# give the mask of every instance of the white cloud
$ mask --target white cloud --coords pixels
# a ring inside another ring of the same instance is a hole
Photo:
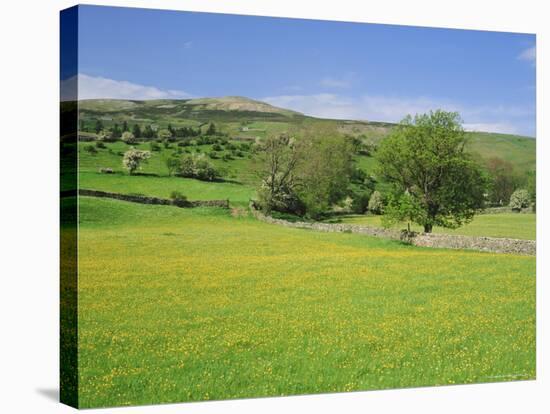
[[[432,109],[441,108],[448,110],[458,110],[457,105],[446,104],[427,98],[403,98],[366,95],[356,98],[352,98],[330,93],[321,93],[310,95],[285,95],[262,98],[270,104],[291,109],[313,116],[340,119],[361,119],[366,120],[394,122],[398,121],[408,114],[424,113]]]
[[[84,74],[79,74],[61,82],[61,100],[74,100],[76,95],[75,90],[78,86],[78,99],[133,99],[137,100],[158,99],[179,99],[192,97],[191,95],[183,91],[179,90],[160,89],[156,87],[137,84],[126,81],[121,81],[100,77],[95,77]]]
[[[315,117],[339,119],[350,119],[374,121],[397,122],[404,118],[407,114],[414,115],[438,109],[459,112],[464,120],[464,129],[491,132],[532,134],[533,130],[527,117],[532,116],[534,112],[534,107],[517,107],[500,105],[496,106],[466,106],[451,101],[427,97],[412,98],[408,97],[365,95],[357,97],[347,97],[340,94],[325,93],[306,95],[286,95],[266,97],[261,100],[273,105],[294,110]]]
[[[468,131],[489,132],[508,134],[518,134],[519,132],[517,128],[513,124],[506,122],[500,123],[467,123],[463,124],[464,129]]]
[[[367,116],[367,119],[394,122],[398,121],[408,114],[412,115],[429,112],[430,110],[441,109],[449,111],[459,111],[460,108],[455,104],[448,102],[440,101],[430,98],[424,97],[412,98],[375,96],[365,95],[359,100],[359,105]]]
[[[536,46],[532,46],[524,50],[518,55],[518,59],[527,61],[532,63],[534,67],[536,63]]]
[[[356,118],[359,114],[355,111],[356,107],[353,100],[333,94],[327,93],[321,93],[312,95],[285,95],[262,98],[262,100],[272,105],[297,111],[309,115],[324,118],[349,119]]]

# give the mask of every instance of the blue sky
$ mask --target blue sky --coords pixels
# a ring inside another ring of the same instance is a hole
[[[467,129],[535,135],[535,35],[335,22],[105,7],[79,6],[79,54],[80,98],[121,98],[144,99],[239,95],[262,100],[314,116],[385,121],[397,121],[407,114],[441,108],[460,111]]]

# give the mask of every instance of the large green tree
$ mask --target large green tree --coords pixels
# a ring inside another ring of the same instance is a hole
[[[311,128],[306,130],[297,142],[301,161],[298,165],[297,172],[300,184],[298,190],[300,198],[305,203],[307,214],[313,218],[317,218],[334,204],[344,198],[348,193],[351,177],[354,167],[353,158],[354,150],[352,140],[342,136],[334,129],[327,129]]]
[[[353,146],[350,140],[331,130],[308,128],[300,131],[294,139],[287,134],[268,138],[263,144],[260,152],[262,161],[260,170],[262,181],[258,192],[261,206],[267,211],[273,210],[307,215],[312,218],[317,218],[325,212],[334,204],[345,197],[349,191],[350,180],[353,170]]]
[[[408,203],[412,205],[407,210],[407,217],[423,227],[426,233],[430,233],[434,226],[455,228],[471,220],[476,212],[483,207],[488,181],[484,172],[465,149],[467,140],[458,113],[438,110],[413,117],[407,116],[380,145],[376,154],[378,161],[380,175],[387,181],[393,184],[396,196],[390,197],[390,201],[402,199],[398,194],[408,194]],[[398,210],[389,205],[389,212]]]
[[[300,155],[295,146],[295,140],[287,134],[283,134],[276,136],[269,136],[262,144],[259,151],[259,161],[258,172],[261,179],[261,183],[258,190],[259,202],[263,210],[268,213],[272,211],[288,212],[300,214],[304,212],[303,204],[299,201],[297,193],[298,189],[297,165],[300,161]]]

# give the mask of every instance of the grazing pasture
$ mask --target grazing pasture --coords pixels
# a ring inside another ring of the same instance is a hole
[[[535,378],[535,257],[411,247],[392,241],[351,234],[320,233],[274,226],[246,217],[233,217],[228,211],[216,209],[188,209],[133,204],[121,201],[81,197],[79,239],[79,382],[81,407],[127,405],[275,395],[329,392],[526,379]]]
[[[244,207],[255,194],[255,188],[250,183],[251,176],[250,167],[251,160],[241,159],[231,160],[229,163],[214,159],[213,164],[223,170],[228,170],[227,177],[222,180],[214,182],[206,182],[195,179],[169,176],[165,161],[169,157],[175,152],[173,143],[171,148],[152,153],[151,158],[142,164],[142,168],[137,175],[131,176],[123,169],[121,153],[131,147],[121,142],[105,143],[106,149],[100,149],[93,155],[84,150],[85,144],[79,144],[79,184],[81,188],[115,192],[127,194],[138,194],[168,198],[173,191],[179,191],[185,195],[191,200],[229,199],[232,205]],[[100,168],[109,168],[113,169],[113,174],[104,174],[99,172]],[[134,146],[138,149],[147,150],[149,146],[143,143]],[[209,152],[210,145],[197,146],[204,152]]]
[[[319,215],[299,217],[304,220],[323,219],[381,227],[381,216],[341,214],[345,211],[366,211],[374,190],[387,196],[392,184],[381,177],[375,149],[395,125],[362,121],[340,121],[313,118],[242,97],[172,101],[83,101],[79,107],[83,143],[62,146],[63,155],[78,153],[79,188],[127,194],[194,200],[229,199],[231,208],[179,208],[80,196],[78,206],[78,287],[73,279],[62,284],[65,301],[78,289],[78,361],[72,360],[76,352],[63,353],[77,367],[80,408],[190,401],[531,379],[535,378],[535,257],[416,247],[395,241],[348,233],[326,233],[267,224],[254,218],[248,209],[250,199],[261,200],[262,192],[280,178],[300,176],[304,187],[329,191],[336,171],[327,161],[345,160],[342,176],[353,172],[354,181],[344,182]],[[480,161],[496,156],[509,160],[521,178],[534,167],[534,140],[515,136],[469,133],[469,147]],[[322,134],[327,130],[347,135],[347,140],[321,140],[301,154],[302,168],[286,174],[275,170],[271,182],[261,175],[262,144],[288,131],[276,167],[280,168],[295,150],[293,133],[301,130]],[[477,214],[472,223],[455,230],[434,228],[434,232],[535,240],[535,214]],[[122,157],[132,147],[151,154],[133,175],[123,168]],[[155,133],[130,145],[119,140],[121,129]],[[272,215],[296,219],[300,214],[289,210],[274,210]],[[64,174],[62,188],[74,183],[74,168]],[[62,346],[69,346],[77,331],[68,331]],[[62,228],[62,238],[75,237],[74,229]],[[199,174],[205,163],[214,173],[208,176]],[[307,198],[310,207],[326,198]],[[70,321],[72,301],[62,316]],[[177,168],[166,161],[176,158]],[[343,154],[353,146],[348,159]]]
[[[529,240],[535,240],[536,232],[536,215],[528,213],[501,213],[497,214],[484,214],[476,215],[472,222],[456,229],[434,227],[433,233],[451,234],[471,236],[481,236],[511,238]],[[378,227],[382,227],[382,216],[370,215],[350,215],[338,219],[339,222]],[[422,227],[413,224],[410,229],[418,232],[422,232]],[[394,228],[406,228],[406,223],[395,224]]]

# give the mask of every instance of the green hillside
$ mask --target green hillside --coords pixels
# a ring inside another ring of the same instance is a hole
[[[391,184],[376,179],[376,145],[390,133],[393,124],[314,118],[245,98],[232,97],[191,100],[124,101],[120,100],[81,101],[78,106],[80,127],[78,144],[73,144],[70,125],[60,148],[65,159],[78,152],[78,187],[127,194],[194,200],[229,199],[230,210],[213,207],[180,208],[82,196],[78,197],[78,286],[78,363],[79,403],[81,408],[234,398],[531,379],[535,377],[535,257],[407,245],[399,241],[343,232],[321,232],[274,225],[257,220],[248,208],[250,200],[259,198],[261,147],[255,144],[271,134],[289,132],[299,140],[311,133],[334,139],[333,133],[355,136],[350,158],[354,164],[354,191],[369,182],[381,193]],[[536,140],[517,136],[470,132],[469,148],[480,160],[498,156],[513,163],[518,172],[534,168]],[[479,214],[471,223],[456,230],[434,228],[435,232],[482,236],[535,239],[535,214]],[[350,197],[343,198],[333,205],[328,221],[380,226],[380,216],[343,214],[342,207]],[[204,160],[220,174],[206,178],[194,172],[183,174],[183,161]],[[121,128],[151,132],[153,136],[122,140]],[[126,156],[147,151],[139,169],[129,170]],[[75,170],[62,177],[62,189],[70,189]],[[61,238],[75,237],[74,228],[62,227]],[[170,170],[170,159],[179,161],[179,175]],[[61,110],[76,111],[75,103],[66,103]],[[315,155],[309,146],[304,157]],[[64,198],[62,206],[70,205],[71,198]],[[98,127],[112,134],[95,133]],[[72,287],[66,279],[61,286]]]
[[[187,127],[204,128],[211,122],[215,123],[217,129],[232,138],[243,140],[261,139],[270,134],[276,134],[288,131],[295,131],[310,127],[319,128],[333,128],[343,134],[354,136],[375,144],[389,134],[394,125],[390,123],[347,120],[321,119],[307,116],[291,110],[275,107],[266,103],[242,97],[223,97],[180,100],[149,100],[145,101],[104,99],[98,100],[84,100],[79,102],[80,131],[92,131],[98,119],[106,128],[126,122],[130,125],[137,124],[143,127],[149,125],[157,129],[171,127],[176,128]],[[536,139],[514,135],[479,132],[469,132],[470,142],[470,150],[484,160],[497,157],[511,162],[519,174],[523,174],[535,167]],[[362,164],[372,166],[372,161],[363,161]]]

